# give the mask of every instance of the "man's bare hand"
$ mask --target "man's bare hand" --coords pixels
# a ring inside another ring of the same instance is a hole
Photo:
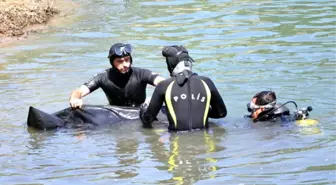
[[[83,100],[81,99],[76,98],[72,98],[71,100],[70,98],[70,106],[73,108],[81,108],[83,104]]]

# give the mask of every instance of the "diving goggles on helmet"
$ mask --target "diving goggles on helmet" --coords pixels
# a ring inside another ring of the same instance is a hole
[[[130,44],[126,44],[124,45],[123,45],[115,47],[114,51],[114,55],[121,56],[123,56],[131,54],[133,50],[133,48]]]

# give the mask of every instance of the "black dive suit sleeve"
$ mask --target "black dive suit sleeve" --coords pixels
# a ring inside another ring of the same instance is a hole
[[[211,92],[211,99],[210,103],[211,107],[209,113],[208,112],[208,117],[213,118],[222,118],[226,116],[227,114],[227,110],[224,102],[215,85],[212,80],[206,77],[202,77],[202,78],[207,84]]]
[[[101,85],[101,78],[103,78],[103,76],[104,76],[106,72],[105,71],[100,73],[99,73],[91,77],[88,81],[83,84],[84,85],[88,87],[90,91],[91,92],[92,92],[98,89]]]
[[[160,110],[164,101],[164,97],[165,83],[161,82],[156,87],[154,91],[150,102],[147,108],[143,106],[141,106],[140,111],[140,117],[143,123],[143,126],[149,128],[153,127],[152,126],[151,124],[156,118],[156,117]]]
[[[159,75],[147,69],[142,69],[141,72],[141,79],[147,83],[148,83],[154,86],[154,81]]]

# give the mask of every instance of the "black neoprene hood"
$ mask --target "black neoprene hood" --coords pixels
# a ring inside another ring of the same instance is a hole
[[[180,61],[185,60],[189,60],[193,62],[192,58],[189,55],[188,51],[185,47],[176,45],[172,45],[174,46],[167,46],[162,49],[162,54],[165,58],[166,56],[166,61],[169,72],[171,73]]]

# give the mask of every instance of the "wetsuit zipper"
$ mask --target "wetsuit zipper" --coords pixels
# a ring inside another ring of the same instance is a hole
[[[190,81],[188,80],[187,84],[188,82],[188,110],[189,108],[188,113],[189,128],[189,130],[192,130],[192,125],[191,108],[192,108],[191,103],[192,103],[191,100],[191,94]]]

